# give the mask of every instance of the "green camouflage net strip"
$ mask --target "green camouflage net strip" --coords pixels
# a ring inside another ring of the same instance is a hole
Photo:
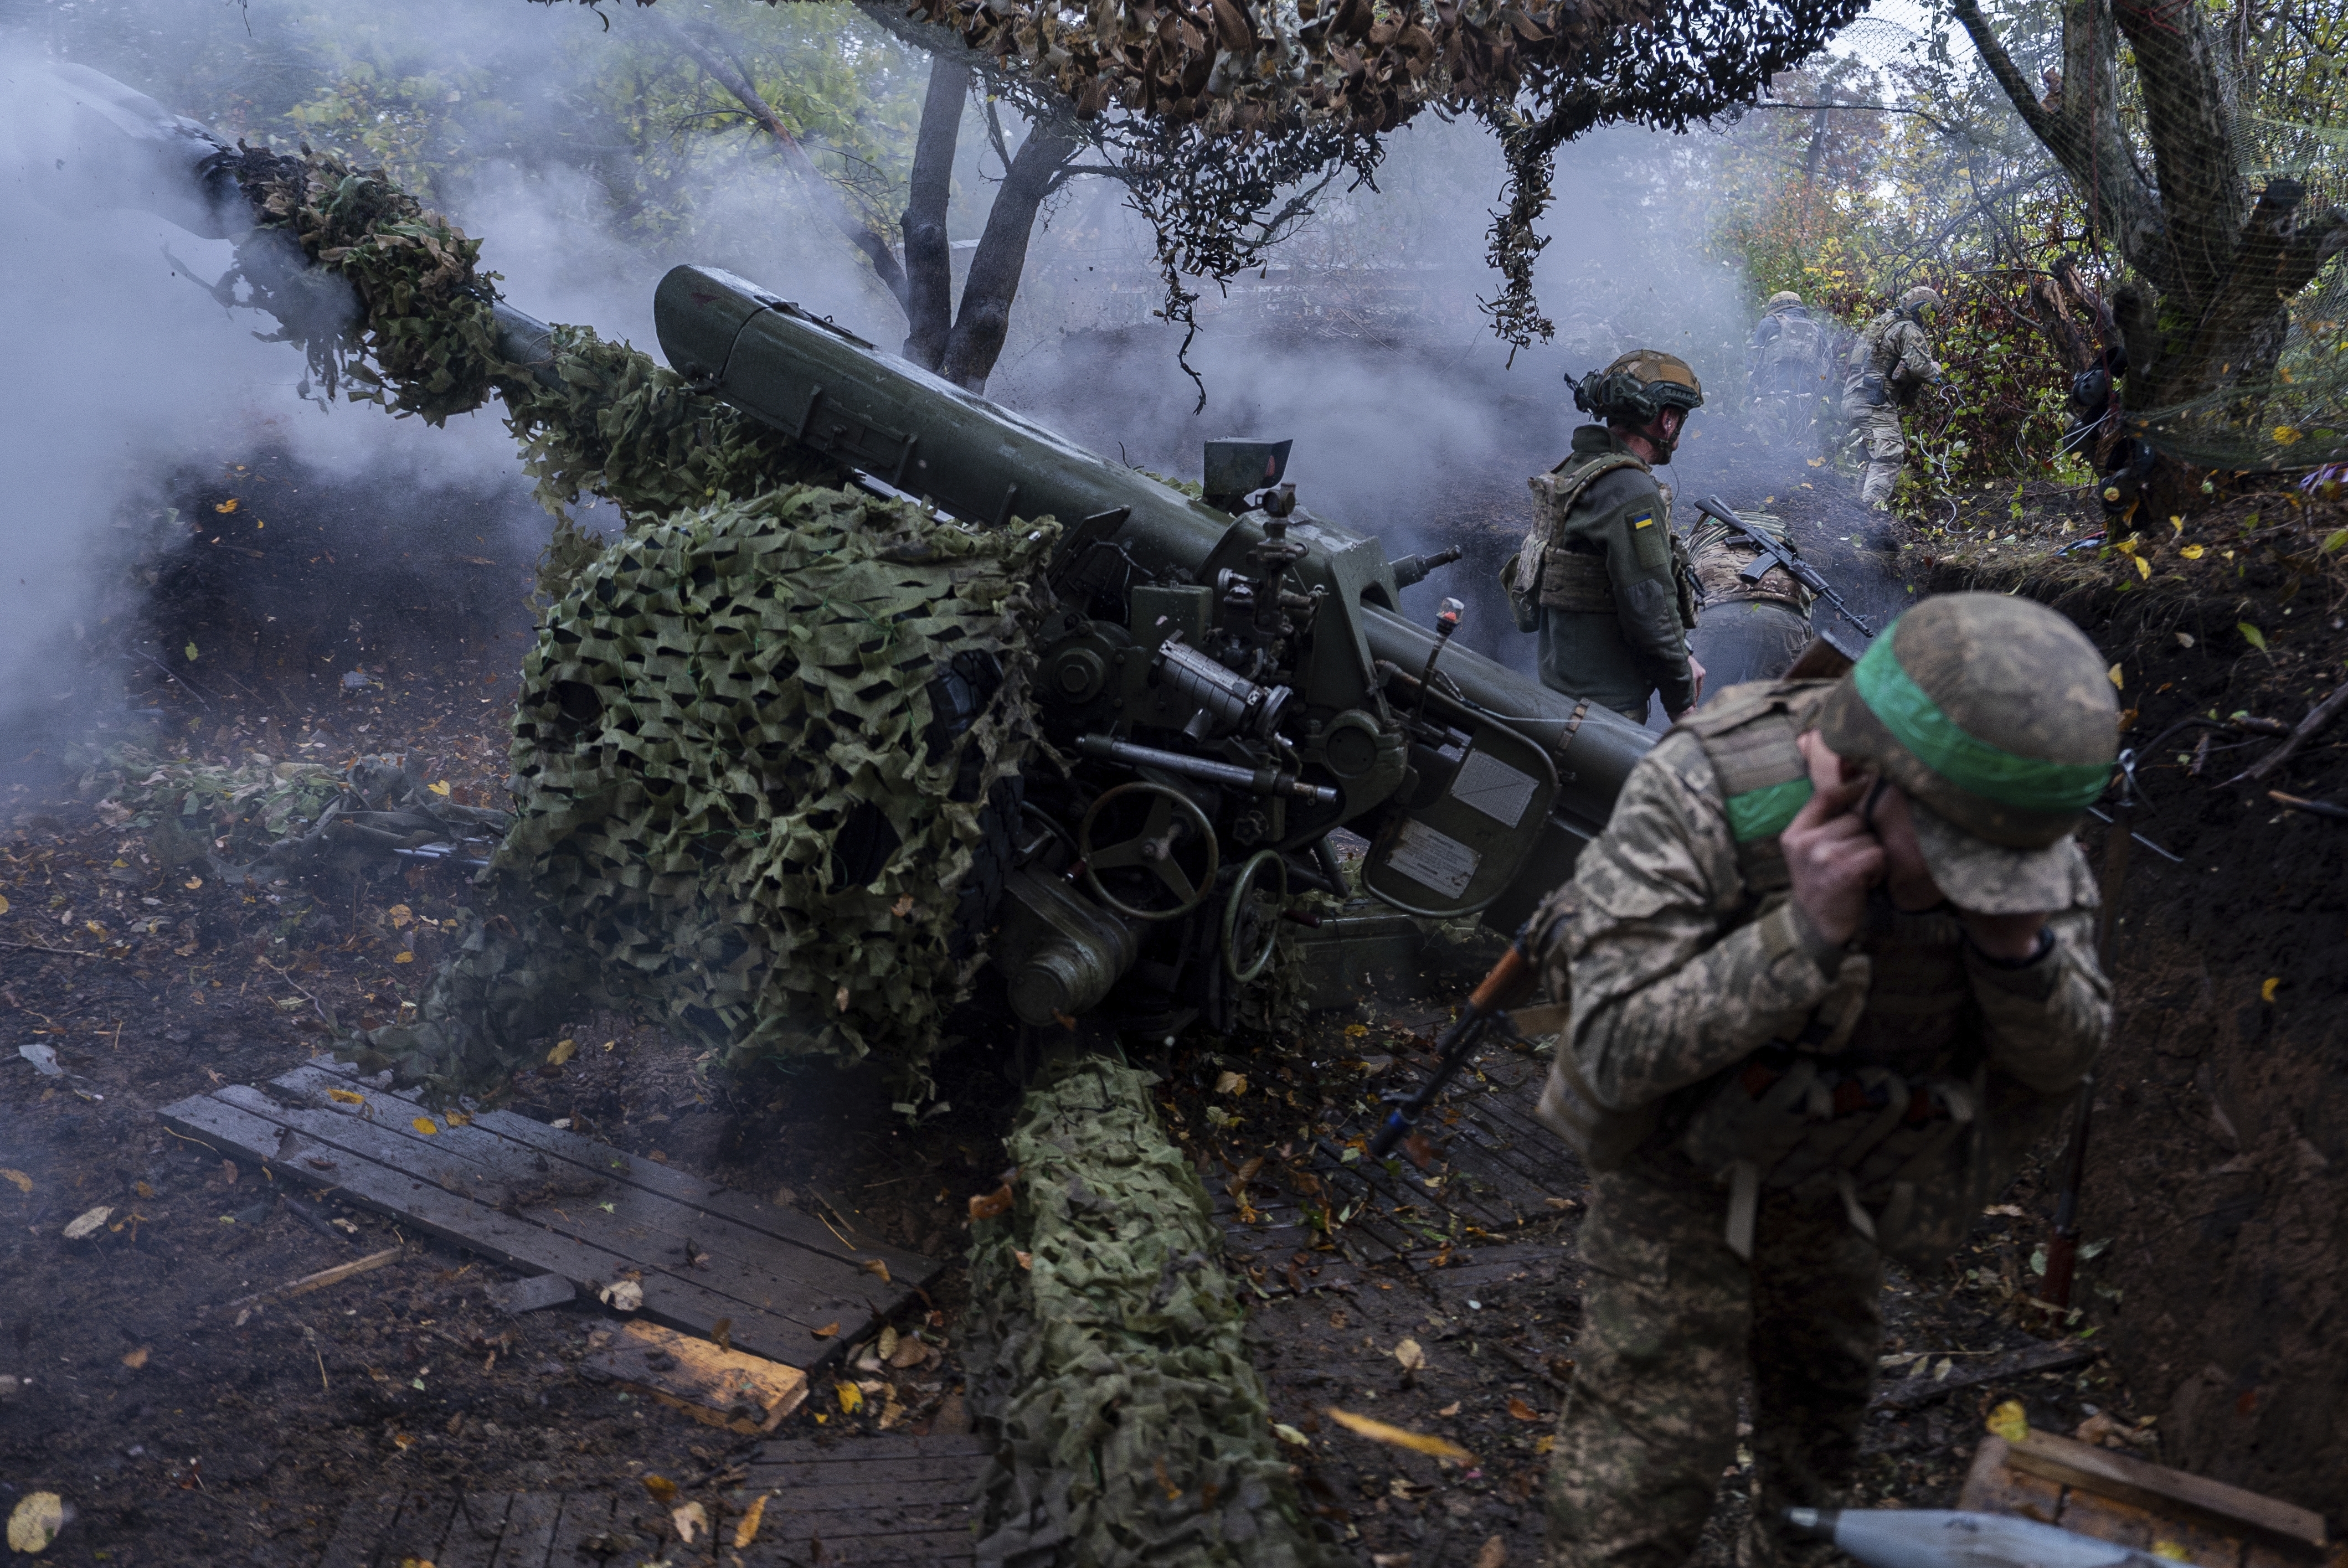
[[[1058,530],[971,531],[901,501],[798,487],[653,525],[583,559],[527,660],[512,755],[520,817],[489,871],[498,911],[432,986],[415,1024],[376,1032],[375,1056],[445,1091],[476,1091],[499,1079],[579,996],[651,1010],[739,1062],[761,1056],[880,1056],[914,1084],[981,958],[961,889],[991,825],[1002,832],[1005,791],[1029,755],[1032,592]],[[1002,678],[964,733],[941,741],[933,680],[964,654]],[[860,883],[840,879],[860,823],[880,829],[880,869]]]
[[[1018,1169],[1014,1213],[973,1226],[969,1352],[975,1392],[1002,1439],[985,1484],[979,1562],[1228,1564],[1292,1568],[1334,1561],[1313,1539],[1274,1439],[1266,1391],[1243,1347],[1244,1315],[1220,1260],[1223,1240],[1195,1173],[1163,1135],[1147,1093],[1157,1079],[1108,1058],[1068,1049],[1046,1063],[1025,1096],[1007,1145]]]
[[[588,328],[554,326],[551,359],[536,374],[501,355],[493,310],[496,275],[477,270],[480,245],[378,170],[361,170],[326,152],[306,151],[299,158],[248,149],[236,169],[258,227],[239,244],[239,273],[254,291],[251,303],[279,317],[279,338],[302,345],[330,393],[345,374],[363,385],[347,395],[438,424],[501,395],[541,502],[556,514],[587,490],[613,499],[631,523],[786,484],[837,480],[838,471],[623,343],[605,343]]]
[[[554,387],[537,380],[500,387],[510,409],[509,426],[520,443],[541,504],[558,516],[585,490],[612,498],[631,525],[791,484],[837,482],[839,470],[792,444],[778,432],[706,394],[695,391],[680,377],[627,345],[604,342],[590,328],[559,325],[552,329]]]

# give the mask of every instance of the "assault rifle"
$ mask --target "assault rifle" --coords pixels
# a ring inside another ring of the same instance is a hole
[[[1850,608],[1815,568],[1742,519],[1715,496],[1697,500],[1697,510],[1721,522],[1756,545],[1763,553],[1738,574],[1743,580],[1757,583],[1773,567],[1782,567],[1817,598],[1821,599],[1870,640],[1877,633],[1869,621]]]
[[[1395,1104],[1367,1147],[1369,1158],[1383,1159],[1410,1132],[1419,1116],[1434,1102],[1452,1078],[1468,1062],[1493,1022],[1532,993],[1540,971],[1532,952],[1532,922],[1528,921],[1482,982],[1470,996],[1458,1017],[1437,1043],[1440,1058],[1436,1070],[1416,1093]]]

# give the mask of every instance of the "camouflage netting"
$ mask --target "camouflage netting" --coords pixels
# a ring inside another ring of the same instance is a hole
[[[1047,524],[1013,537],[942,525],[911,507],[807,484],[839,472],[633,349],[579,327],[554,326],[542,365],[504,360],[478,244],[385,177],[306,149],[300,159],[246,150],[236,171],[261,226],[239,246],[240,275],[328,386],[436,423],[500,396],[542,500],[559,519],[539,579],[551,610],[526,671],[514,753],[520,820],[486,879],[480,917],[457,957],[435,974],[415,1020],[369,1035],[360,1058],[444,1095],[489,1090],[584,1000],[651,1012],[739,1060],[760,1054],[881,1055],[917,1086],[943,1012],[965,993],[978,953],[975,908],[1002,873],[986,836],[1005,836],[1029,744],[1025,612],[1056,530]],[[616,502],[629,534],[608,549],[571,527],[561,509],[585,491]],[[936,712],[948,670],[971,712]]]
[[[1183,1563],[1289,1568],[1334,1561],[1312,1536],[1275,1439],[1265,1389],[1242,1345],[1243,1313],[1220,1262],[1222,1242],[1209,1199],[1188,1163],[1163,1135],[1148,1098],[1154,1075],[1070,1048],[1041,1070],[1006,1144],[1018,1168],[1012,1214],[974,1225],[969,1351],[974,1394],[1003,1436],[985,1484],[979,1563]]]
[[[915,1079],[979,960],[973,896],[998,885],[1021,766],[1030,755],[1031,587],[1058,533],[1048,525],[1012,533],[948,525],[910,504],[801,486],[646,528],[588,557],[527,658],[513,753],[519,818],[487,877],[510,932],[489,921],[434,983],[415,1024],[376,1031],[373,1056],[446,1091],[478,1089],[503,1075],[581,995],[651,1012],[741,1061],[763,1055],[881,1056]]]

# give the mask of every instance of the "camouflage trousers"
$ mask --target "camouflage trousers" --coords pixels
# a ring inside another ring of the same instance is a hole
[[[1867,458],[1860,497],[1869,506],[1887,510],[1907,451],[1898,404],[1888,402],[1879,405],[1857,405],[1845,407],[1856,432],[1866,442]]]
[[[1849,1226],[1838,1197],[1764,1191],[1750,1266],[1725,1245],[1726,1189],[1704,1181],[1675,1157],[1597,1176],[1580,1244],[1587,1275],[1573,1380],[1560,1415],[1547,1495],[1549,1568],[1679,1568],[1695,1550],[1723,1475],[1737,1460],[1738,1397],[1751,1376],[1754,1521],[1736,1554],[1746,1568],[1766,1568],[1798,1555],[1775,1523],[1783,1507],[1834,1505],[1853,1475],[1881,1336],[1879,1255]]]

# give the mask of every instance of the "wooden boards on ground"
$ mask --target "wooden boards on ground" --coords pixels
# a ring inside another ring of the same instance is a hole
[[[405,1225],[514,1266],[565,1277],[589,1296],[628,1284],[640,1290],[644,1317],[704,1338],[728,1324],[732,1347],[791,1368],[812,1369],[829,1363],[941,1273],[942,1265],[707,1183],[684,1173],[508,1112],[458,1119],[324,1066],[305,1066],[262,1086],[229,1085],[164,1108],[165,1124],[232,1157],[263,1162],[279,1179],[334,1191],[340,1199],[398,1217]]]
[[[1958,1502],[1964,1509],[2028,1518],[2159,1555],[2177,1556],[2201,1568],[2348,1568],[2348,1549],[2328,1541],[2322,1517],[2291,1504],[2102,1448],[2050,1434],[2033,1432],[2013,1443],[1994,1436],[1983,1439]]]

